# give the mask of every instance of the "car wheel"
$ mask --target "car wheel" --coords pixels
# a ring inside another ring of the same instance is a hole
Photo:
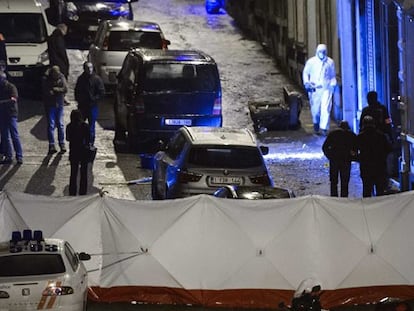
[[[115,133],[113,142],[115,151],[120,153],[124,153],[128,152],[128,149],[126,135],[126,130],[122,124],[121,119],[120,121],[121,115],[119,111],[119,101],[118,97],[115,101],[114,106],[114,115],[115,129]]]

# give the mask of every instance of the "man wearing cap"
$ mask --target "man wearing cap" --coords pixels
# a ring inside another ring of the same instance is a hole
[[[334,197],[338,197],[338,175],[340,178],[340,197],[348,197],[349,192],[348,187],[350,179],[351,165],[352,160],[355,159],[357,153],[356,138],[356,134],[352,132],[347,121],[341,121],[339,128],[330,131],[322,147],[322,149],[325,155],[329,160],[330,191],[330,195]]]
[[[337,83],[336,76],[335,63],[331,58],[327,56],[327,48],[325,44],[319,44],[316,49],[316,55],[307,60],[303,72],[303,84],[308,93],[313,124],[314,132],[318,134],[326,135],[329,128],[331,107],[332,107],[332,97]]]

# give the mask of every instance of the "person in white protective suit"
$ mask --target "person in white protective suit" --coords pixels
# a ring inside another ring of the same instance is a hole
[[[316,55],[308,59],[303,70],[303,84],[308,93],[314,130],[316,134],[322,133],[322,135],[326,135],[329,128],[331,107],[332,107],[332,97],[337,83],[336,76],[335,63],[331,58],[327,56],[327,46],[324,44],[319,44],[316,49]]]

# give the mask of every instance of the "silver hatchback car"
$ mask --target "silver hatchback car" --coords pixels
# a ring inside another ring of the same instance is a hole
[[[94,40],[89,49],[88,59],[93,65],[98,75],[102,78],[104,83],[109,89],[117,83],[116,77],[121,68],[126,55],[129,50],[136,47],[151,49],[167,49],[170,41],[166,39],[160,27],[157,23],[144,21],[128,20],[123,19],[121,20],[105,20],[100,23]]]
[[[268,146],[258,146],[254,134],[247,129],[240,129],[217,127],[192,127],[182,126],[176,133],[165,148],[155,154],[152,184],[152,199],[167,199],[180,198],[200,194],[212,194],[221,186],[230,184],[237,185],[244,185],[261,187],[273,184],[262,156],[268,153]]]

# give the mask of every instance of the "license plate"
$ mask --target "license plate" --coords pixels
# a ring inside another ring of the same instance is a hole
[[[88,25],[88,30],[91,31],[97,31],[98,27],[99,26],[91,25],[89,27]]]
[[[12,77],[23,77],[23,71],[9,71],[8,74]]]
[[[165,119],[165,125],[183,126],[191,126],[192,124],[192,120],[190,119]]]
[[[234,184],[238,185],[242,183],[242,178],[240,177],[235,177],[217,176],[212,176],[210,180],[212,184]]]

